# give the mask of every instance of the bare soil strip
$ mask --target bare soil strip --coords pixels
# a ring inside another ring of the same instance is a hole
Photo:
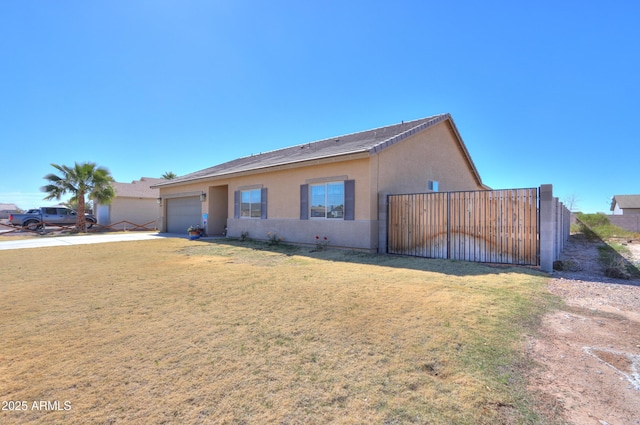
[[[565,303],[564,309],[545,315],[540,334],[530,340],[527,350],[532,359],[540,365],[533,377],[531,387],[544,401],[543,405],[549,411],[559,412],[570,423],[578,425],[601,424],[640,425],[640,280],[621,280],[606,278],[599,263],[597,244],[573,237],[563,255],[563,260],[572,262],[575,266],[573,271],[557,272],[549,284],[550,292],[561,297]],[[637,242],[628,246],[632,254],[628,260],[637,264],[640,260],[640,246]]]

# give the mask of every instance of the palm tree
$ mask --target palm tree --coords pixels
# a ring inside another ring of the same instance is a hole
[[[161,177],[161,178],[169,180],[174,179],[178,176],[173,172],[169,171],[167,172],[165,172]]]
[[[85,196],[102,204],[109,204],[115,195],[115,190],[111,184],[114,180],[110,174],[109,170],[103,167],[97,167],[95,163],[85,162],[87,163],[77,163],[72,167],[62,165],[50,164],[60,172],[60,175],[54,174],[47,174],[44,179],[50,181],[47,185],[42,187],[41,191],[49,193],[44,199],[49,200],[55,199],[60,200],[61,196],[68,193],[72,195],[69,202],[77,202],[77,217],[76,228],[81,232],[86,232],[85,207]]]

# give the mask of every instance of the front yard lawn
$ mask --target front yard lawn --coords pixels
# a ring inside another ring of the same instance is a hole
[[[455,424],[540,423],[534,401],[526,391],[523,335],[536,327],[539,316],[556,303],[545,290],[546,277],[536,271],[448,261],[371,255],[333,250],[313,252],[306,248],[235,241],[166,240],[131,242],[8,251],[0,251],[2,294],[0,301],[0,393],[2,401],[27,401],[28,410],[0,411],[0,423],[122,423],[319,424],[408,423]],[[49,409],[34,409],[34,402],[47,401]]]

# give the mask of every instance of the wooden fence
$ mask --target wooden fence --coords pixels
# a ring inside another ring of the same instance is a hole
[[[151,231],[158,230],[157,220],[150,221],[142,224],[138,224],[125,220],[109,225],[104,225],[96,223],[90,225],[87,221],[87,232],[125,231]],[[75,225],[64,225],[44,222],[44,226],[36,226],[26,227],[15,225],[8,223],[0,223],[0,233],[29,232],[36,234],[44,234],[48,231],[60,231],[75,232],[76,228]]]
[[[428,193],[420,194],[389,195],[387,200],[388,210],[387,252],[393,254],[493,263],[503,263],[525,265],[540,265],[540,258],[538,201],[539,197],[538,188],[500,190]]]

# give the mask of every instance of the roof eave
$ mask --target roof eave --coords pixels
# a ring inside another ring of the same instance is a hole
[[[295,161],[290,161],[242,170],[233,171],[216,174],[201,176],[182,180],[175,182],[171,180],[165,183],[149,186],[152,188],[163,188],[177,186],[188,183],[193,183],[205,181],[215,181],[235,177],[275,171],[302,167],[307,166],[311,163],[320,164],[366,158],[370,156],[368,150],[354,150],[349,152],[332,155],[324,155],[313,158],[307,158],[303,160]]]
[[[482,181],[480,175],[462,138],[451,116],[448,114],[448,120],[452,129],[454,132],[459,144],[459,146],[462,150],[465,156],[469,166],[477,181],[479,185],[489,188]]]

